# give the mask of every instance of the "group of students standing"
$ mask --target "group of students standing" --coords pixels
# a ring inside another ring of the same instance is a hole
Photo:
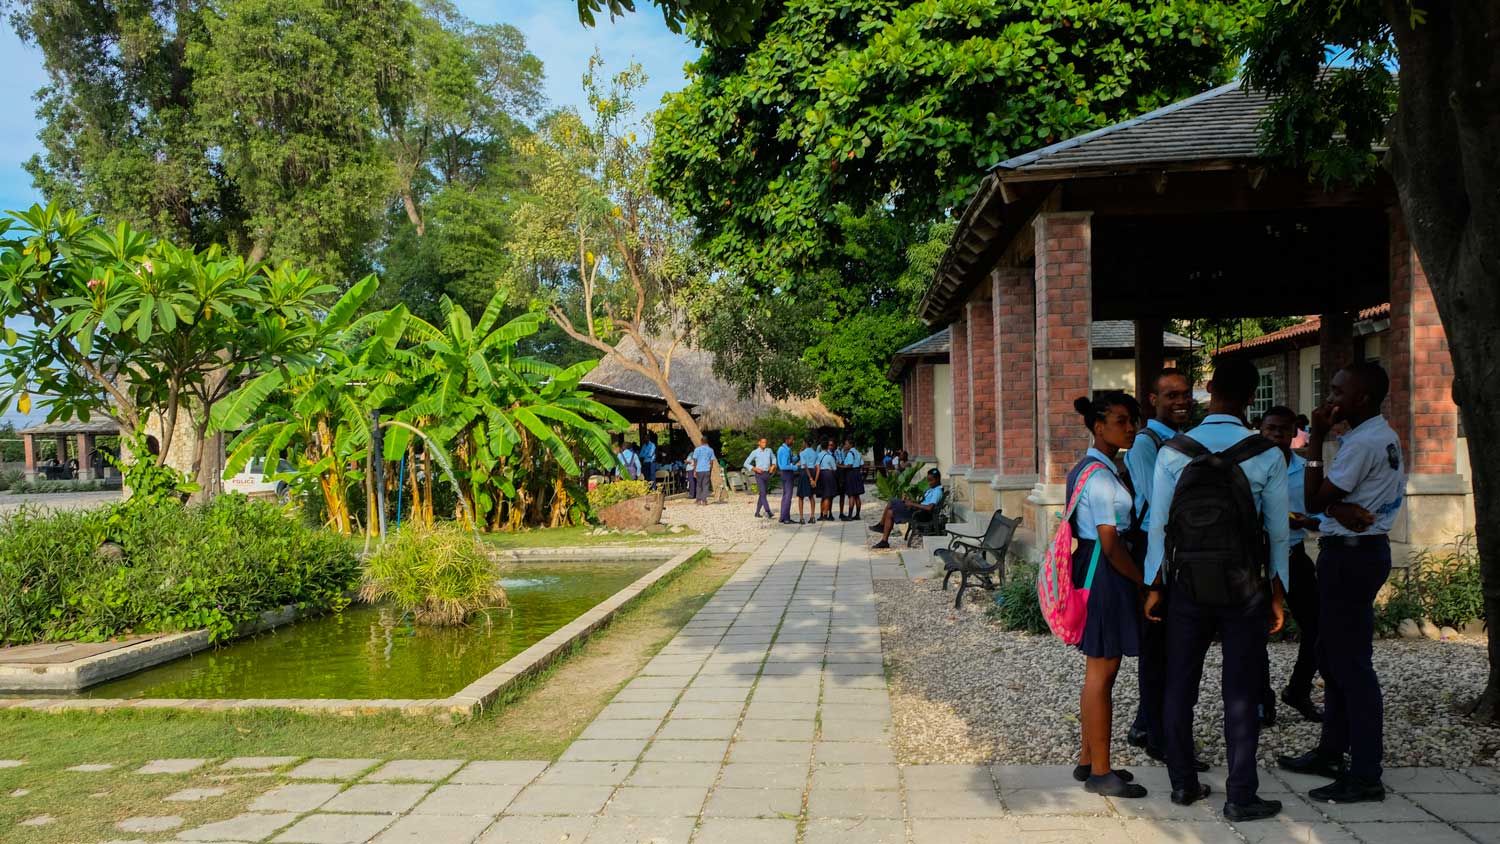
[[[801,452],[794,450],[795,435],[788,435],[773,455],[766,438],[760,438],[757,446],[746,459],[743,468],[754,477],[758,493],[755,516],[769,518],[774,516],[767,497],[772,471],[780,473],[782,492],[779,524],[802,524],[834,520],[833,503],[838,502],[838,521],[860,520],[865,489],[863,477],[864,456],[851,439],[845,439],[841,448],[833,437],[818,441],[804,436]],[[794,520],[790,515],[793,497],[797,500],[798,517]]]
[[[1220,363],[1209,383],[1209,416],[1188,430],[1193,401],[1189,379],[1170,369],[1154,380],[1147,421],[1134,397],[1118,392],[1074,402],[1094,442],[1068,476],[1068,516],[1077,543],[1072,562],[1073,586],[1088,589],[1086,622],[1080,647],[1087,659],[1081,699],[1082,748],[1074,776],[1090,792],[1130,799],[1147,795],[1129,772],[1111,767],[1112,690],[1123,657],[1137,657],[1141,703],[1127,740],[1168,765],[1174,803],[1186,806],[1209,796],[1193,741],[1193,718],[1206,652],[1216,636],[1222,643],[1224,720],[1229,772],[1224,816],[1234,822],[1278,815],[1281,803],[1259,797],[1256,758],[1260,728],[1274,724],[1276,700],[1270,685],[1268,636],[1281,630],[1288,608],[1302,635],[1297,662],[1280,699],[1309,720],[1323,723],[1319,745],[1303,755],[1278,757],[1281,768],[1334,781],[1309,793],[1313,800],[1336,803],[1382,800],[1383,709],[1379,681],[1373,668],[1374,598],[1391,571],[1388,532],[1404,499],[1405,475],[1399,438],[1379,413],[1390,383],[1380,365],[1364,361],[1345,368],[1333,379],[1326,404],[1311,414],[1305,458],[1291,450],[1300,430],[1294,412],[1281,406],[1265,412],[1258,432],[1244,421],[1260,376],[1246,360]],[[1348,426],[1326,471],[1321,456],[1334,426]],[[1320,713],[1310,698],[1315,671],[1325,680],[1325,710]],[[1302,549],[1306,530],[1320,532],[1317,563]]]

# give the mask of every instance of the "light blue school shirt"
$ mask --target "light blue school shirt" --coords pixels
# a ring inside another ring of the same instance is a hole
[[[629,448],[625,448],[620,453],[618,458],[624,473],[632,479],[639,479],[642,469],[639,461],[634,451]]]
[[[1270,564],[1272,574],[1285,586],[1288,582],[1289,517],[1286,462],[1280,450],[1273,448],[1240,465],[1250,484],[1253,499],[1269,538]],[[1169,514],[1174,492],[1182,471],[1190,461],[1187,456],[1173,449],[1163,449],[1158,457],[1154,471],[1150,504],[1151,511],[1163,515],[1163,519],[1153,519],[1148,532],[1148,551],[1145,564],[1145,582],[1152,583],[1159,573],[1164,557],[1165,516]],[[1235,417],[1223,414],[1213,414],[1186,434],[1210,451],[1221,452],[1248,437],[1260,435]]]
[[[862,454],[856,449],[850,449],[846,450],[843,465],[850,468],[857,468],[862,467],[864,462]]]
[[[769,471],[772,461],[772,453],[769,448],[755,448],[747,457],[742,467],[744,470],[756,469],[758,470]]]
[[[1340,437],[1338,452],[1326,470],[1325,479],[1346,492],[1343,501],[1360,506],[1376,517],[1373,523],[1364,533],[1356,534],[1325,513],[1321,517],[1321,532],[1327,535],[1380,535],[1389,533],[1403,502],[1406,484],[1403,457],[1399,438],[1383,416],[1374,416]]]
[[[695,473],[710,473],[712,468],[712,463],[715,459],[715,453],[711,446],[705,443],[696,447],[692,452],[692,456],[695,466]]]
[[[823,471],[832,471],[837,470],[838,462],[833,452],[827,451],[823,451],[819,461],[819,468]]]
[[[801,468],[809,471],[817,466],[818,460],[818,453],[809,447],[802,450],[799,457]]]
[[[641,460],[645,462],[652,462],[655,460],[657,448],[656,444],[648,441],[641,448],[639,454]]]
[[[937,505],[942,501],[943,491],[941,485],[930,487],[924,492],[920,502],[923,505]]]
[[[1306,460],[1293,452],[1287,465],[1288,485],[1288,505],[1290,513],[1300,513],[1306,516],[1305,503],[1305,492],[1304,485]],[[1302,543],[1305,539],[1306,530],[1299,528],[1289,530],[1289,547]]]
[[[1085,454],[1103,464],[1101,468],[1093,471],[1079,495],[1078,502],[1075,512],[1076,539],[1098,540],[1098,526],[1109,525],[1122,532],[1128,529],[1133,519],[1133,499],[1128,488],[1120,478],[1114,461],[1092,446]]]
[[[779,470],[784,471],[792,471],[796,469],[796,463],[793,456],[793,451],[789,445],[783,443],[777,450],[777,465]]]
[[[1124,454],[1124,460],[1134,491],[1133,507],[1135,513],[1144,513],[1141,526],[1143,530],[1149,530],[1151,514],[1146,505],[1149,499],[1159,448],[1143,430],[1137,434],[1131,446]],[[1146,421],[1146,427],[1158,435],[1164,443],[1177,435],[1177,431],[1153,418]]]

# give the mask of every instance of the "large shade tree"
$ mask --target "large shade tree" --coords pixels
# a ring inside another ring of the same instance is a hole
[[[1285,159],[1310,165],[1314,175],[1333,180],[1367,177],[1378,161],[1394,180],[1412,242],[1427,276],[1448,339],[1454,367],[1454,397],[1468,432],[1500,431],[1500,177],[1500,4],[1489,2],[1417,2],[1413,0],[1341,0],[1329,3],[1280,0],[1266,4],[1265,15],[1247,33],[1247,79],[1275,95],[1278,104],[1264,130],[1267,149]],[[1500,722],[1500,638],[1492,634],[1500,607],[1500,440],[1491,435],[1469,437],[1486,617],[1491,625],[1489,682],[1472,709],[1477,719]],[[1390,152],[1378,159],[1373,150],[1386,141]],[[1330,49],[1340,61],[1328,69]]]

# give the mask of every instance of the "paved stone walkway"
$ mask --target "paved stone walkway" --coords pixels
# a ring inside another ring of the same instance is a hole
[[[905,577],[894,554],[870,552],[864,525],[835,523],[774,533],[666,648],[624,689],[556,763],[447,760],[308,760],[286,772],[293,784],[274,787],[236,818],[175,833],[184,842],[231,841],[300,844],[769,844],[977,844],[981,842],[1141,844],[1159,842],[1500,844],[1500,774],[1491,769],[1389,771],[1386,780],[1394,792],[1384,804],[1346,807],[1314,806],[1295,795],[1320,782],[1265,771],[1261,793],[1285,801],[1287,810],[1278,820],[1230,826],[1217,816],[1220,797],[1187,809],[1171,805],[1162,769],[1135,771],[1154,795],[1142,801],[1112,801],[1084,793],[1062,767],[897,766],[888,741],[890,713],[872,583],[876,577]],[[297,759],[230,760],[242,767],[292,765]],[[1222,770],[1205,777],[1222,794]],[[213,795],[183,794],[174,799],[195,800]],[[176,760],[178,768],[206,760]]]

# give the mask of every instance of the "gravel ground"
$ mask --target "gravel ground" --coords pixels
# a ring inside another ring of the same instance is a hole
[[[1052,637],[1006,632],[982,615],[990,596],[982,591],[955,612],[951,592],[940,592],[937,582],[880,581],[876,585],[885,653],[892,667],[893,742],[899,762],[910,764],[997,762],[1007,764],[1070,764],[1076,757],[1078,738],[1078,696],[1084,673],[1084,657]],[[1384,685],[1387,766],[1445,766],[1500,765],[1500,729],[1478,727],[1454,711],[1456,701],[1479,694],[1487,672],[1483,640],[1452,642],[1385,640],[1375,642],[1375,664]],[[1207,762],[1225,764],[1219,648],[1209,651],[1195,724],[1195,737]],[[1262,734],[1258,756],[1269,767],[1279,753],[1306,751],[1316,745],[1319,726],[1304,721],[1285,706],[1280,706],[1277,726]],[[1134,660],[1126,659],[1115,689],[1115,762],[1121,766],[1146,764],[1144,753],[1125,744],[1125,734],[1137,708],[1138,695]],[[1296,658],[1296,644],[1275,642],[1270,649],[1273,685],[1279,692]],[[1321,704],[1321,688],[1313,696]]]
[[[706,506],[699,506],[684,498],[668,499],[662,521],[669,525],[681,524],[697,532],[686,541],[706,543],[715,550],[727,550],[741,543],[759,543],[771,529],[781,529],[774,520],[754,517],[756,497],[740,493],[731,492],[726,503],[711,502]],[[780,506],[778,498],[772,502],[773,507]]]

